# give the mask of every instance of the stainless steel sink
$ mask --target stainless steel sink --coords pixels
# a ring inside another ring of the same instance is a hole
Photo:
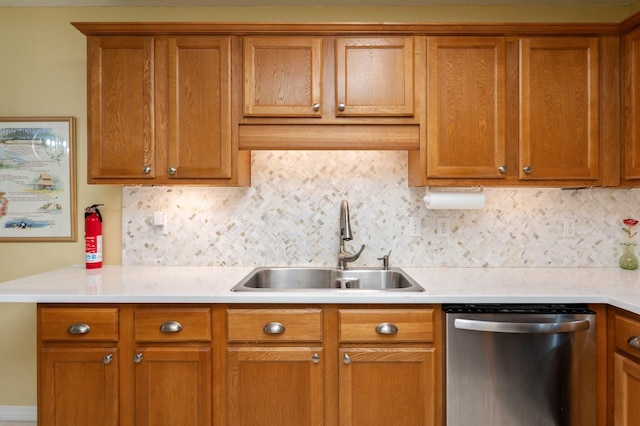
[[[241,281],[230,290],[235,291],[283,291],[314,290],[363,290],[420,292],[425,290],[399,268],[392,268],[388,270],[376,269],[364,269],[342,270],[335,268],[276,267],[261,267],[255,269]]]

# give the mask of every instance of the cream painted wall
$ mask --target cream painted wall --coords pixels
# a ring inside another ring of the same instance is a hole
[[[629,7],[556,8],[552,7],[474,7],[388,8],[87,8],[0,8],[0,116],[75,116],[77,120],[77,199],[78,241],[63,243],[0,243],[0,282],[83,262],[83,224],[82,207],[95,203],[103,203],[105,246],[104,261],[108,264],[121,264],[121,188],[117,186],[90,186],[86,184],[86,116],[85,37],[68,24],[73,21],[245,21],[323,22],[338,21],[455,22],[619,22],[640,8],[640,1]],[[3,326],[0,335],[0,406],[36,405],[36,341],[35,306],[31,304],[0,304],[0,322]]]

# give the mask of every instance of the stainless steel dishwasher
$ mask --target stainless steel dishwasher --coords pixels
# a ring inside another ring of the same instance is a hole
[[[582,305],[445,305],[446,335],[445,368],[446,422],[447,426],[588,426],[596,424],[596,315]]]

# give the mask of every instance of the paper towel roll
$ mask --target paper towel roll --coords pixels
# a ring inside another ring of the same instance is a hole
[[[423,199],[428,209],[480,209],[484,207],[485,201],[485,192],[481,190],[479,191],[470,191],[466,192],[458,191],[447,192],[443,191],[431,192],[427,192],[426,196]]]

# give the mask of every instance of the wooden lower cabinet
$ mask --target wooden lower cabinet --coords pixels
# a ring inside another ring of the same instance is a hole
[[[137,350],[134,357],[135,367],[135,426],[204,426],[212,424],[211,410],[212,406],[211,389],[211,347],[151,347]]]
[[[408,426],[416,426],[435,425],[435,406],[431,397],[436,387],[435,360],[435,348],[352,348],[340,350],[339,385],[339,409],[341,426],[356,426],[360,425],[375,426],[399,425]]]
[[[228,425],[250,425],[273,426],[293,425],[302,426],[323,426],[323,356],[322,348],[287,347],[240,347],[228,349]]]
[[[77,348],[47,348],[40,351],[41,375],[39,382],[40,402],[38,420],[40,425],[62,426],[73,425],[117,426],[119,424],[118,385],[118,363],[119,359],[117,347],[96,348],[79,347]]]
[[[608,332],[613,374],[612,383],[612,402],[610,406],[613,412],[609,417],[609,424],[616,426],[640,426],[640,316],[620,309],[610,308],[608,314]]]
[[[395,306],[292,305],[120,304],[39,304],[38,310],[38,426],[96,425],[103,426],[346,426],[375,425],[433,426],[441,423],[441,316],[439,307],[419,305]]]

